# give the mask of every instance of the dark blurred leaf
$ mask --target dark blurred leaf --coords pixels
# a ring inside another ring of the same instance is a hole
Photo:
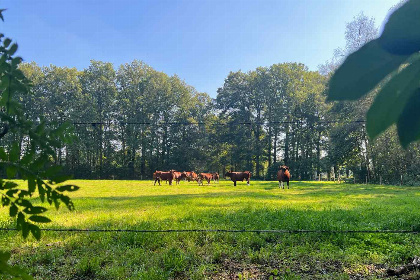
[[[23,238],[27,238],[29,234],[30,230],[29,227],[29,223],[25,221],[22,224],[22,234]]]
[[[60,176],[55,176],[51,178],[53,179],[51,179],[55,184],[59,184],[71,179],[73,177],[71,176],[66,175],[62,175]]]
[[[30,200],[23,199],[21,198],[17,200],[16,199],[15,203],[21,206],[26,207],[33,207],[31,202],[28,201]]]
[[[3,41],[3,46],[6,48],[10,45],[11,41],[11,39],[7,38]]]
[[[16,216],[18,212],[18,207],[14,204],[12,204],[9,209],[9,215],[12,217]]]
[[[390,73],[398,68],[398,66],[406,60],[408,56],[393,55],[382,49],[376,40],[375,40],[368,43],[354,53],[348,56],[344,62],[333,75],[330,81],[328,95],[328,100],[354,100],[363,96],[369,92]]]
[[[17,187],[18,185],[19,184],[9,181],[5,182],[5,183],[3,188],[6,189],[12,189]]]
[[[30,216],[29,219],[30,220],[34,222],[41,223],[48,223],[52,221],[48,218],[44,216],[40,216],[34,215],[35,216]]]
[[[80,188],[79,187],[74,185],[63,185],[65,186],[60,186],[56,188],[56,190],[62,192],[67,191],[71,192],[76,191]]]
[[[367,125],[366,127],[369,137],[374,138],[390,126],[397,121],[410,97],[419,85],[420,75],[420,59],[418,59],[408,66],[395,76],[381,89],[370,108],[367,114]]]
[[[52,177],[58,173],[62,170],[62,167],[60,166],[52,166],[47,169],[45,173],[47,177]]]
[[[16,43],[12,44],[12,45],[8,51],[8,52],[10,56],[14,55],[18,48],[18,45]]]
[[[40,196],[41,202],[44,202],[45,200],[45,190],[43,186],[43,182],[41,180],[37,180],[38,190]]]
[[[26,214],[39,214],[43,213],[47,211],[47,208],[36,206],[31,206],[33,207],[28,207],[23,210]]]
[[[17,228],[18,230],[22,230],[23,226],[23,225],[25,222],[25,217],[23,213],[21,212],[18,213],[17,222]]]
[[[17,171],[17,167],[13,166],[8,166],[6,170],[7,177],[10,179],[11,179],[15,178]]]
[[[397,125],[399,138],[401,143],[404,148],[406,148],[410,142],[420,139],[420,89],[417,89],[411,96],[406,105],[403,112],[399,118]]]
[[[30,161],[31,163],[34,157],[34,153],[32,152],[28,152],[30,153],[26,153],[22,158],[20,162],[21,164],[26,165],[30,163]]]
[[[5,152],[3,147],[0,147],[0,159],[4,161],[7,161],[8,158],[6,152]]]
[[[4,196],[2,196],[2,200],[1,198],[2,204],[4,206],[8,206],[10,203],[10,199]]]
[[[0,262],[7,263],[11,256],[12,255],[8,252],[0,251]]]
[[[3,12],[7,9],[0,9],[0,18],[3,22],[4,21]]]
[[[391,53],[401,55],[408,55],[420,51],[420,0],[410,0],[392,14],[389,19],[384,28],[384,30],[379,40],[380,45],[385,49]]]
[[[6,193],[7,196],[12,197],[18,192],[19,192],[19,189],[10,189],[12,190],[8,190]]]
[[[9,153],[9,161],[14,162],[18,161],[20,156],[20,148],[18,144],[16,143],[15,142],[12,146],[12,147]]]
[[[35,179],[29,178],[28,181],[28,188],[29,192],[33,193],[36,189],[36,183]]]
[[[33,236],[38,240],[40,240],[41,236],[41,231],[39,227],[33,224],[29,224],[30,231],[31,231]]]

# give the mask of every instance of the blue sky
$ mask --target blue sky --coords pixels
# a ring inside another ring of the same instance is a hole
[[[145,62],[157,70],[171,75],[176,74],[199,91],[208,93],[215,98],[217,88],[223,85],[224,80],[230,71],[248,71],[260,66],[269,66],[276,63],[289,62],[300,62],[305,64],[312,70],[332,57],[334,49],[344,45],[345,24],[362,11],[367,15],[376,19],[377,26],[381,25],[391,7],[400,0],[287,0],[267,1],[263,0],[247,1],[191,0],[187,1],[169,0],[165,1],[155,0],[146,1],[124,0],[76,0],[2,0],[0,7],[9,9],[4,13],[6,23],[0,23],[2,32],[19,43],[18,54],[28,61],[34,61],[41,65],[51,64],[82,69],[87,67],[92,59],[112,62],[116,68],[121,64],[137,59]]]

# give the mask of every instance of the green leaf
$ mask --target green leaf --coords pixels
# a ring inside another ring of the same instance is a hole
[[[48,218],[44,216],[40,216],[34,215],[35,216],[30,216],[29,219],[30,220],[34,222],[41,223],[48,223],[52,221]]]
[[[23,199],[21,198],[17,200],[16,199],[15,203],[21,206],[26,207],[33,207],[29,200]]]
[[[26,214],[39,214],[43,213],[47,211],[47,208],[43,207],[35,206],[31,206],[33,207],[28,207],[23,210]]]
[[[393,55],[382,49],[376,40],[373,40],[365,45],[357,51],[349,56],[334,74],[330,80],[328,96],[328,100],[354,100],[359,98],[371,91],[382,80],[408,58],[408,56]]]
[[[4,23],[3,11],[7,10],[5,9],[0,9],[0,18]]]
[[[3,188],[6,189],[12,189],[17,187],[18,185],[19,184],[9,181],[5,182],[5,183]]]
[[[32,151],[27,153],[22,157],[22,158],[20,162],[21,164],[26,165],[32,162],[32,161],[34,157],[34,153]]]
[[[46,193],[44,188],[43,186],[43,182],[40,180],[37,181],[39,195],[42,203],[43,202],[45,201],[45,193]]]
[[[408,55],[420,51],[420,0],[412,0],[407,2],[392,14],[389,19],[384,28],[384,30],[379,40],[380,45],[386,50],[391,53],[401,55]]]
[[[13,166],[8,166],[6,170],[7,177],[10,179],[11,179],[15,178],[17,171],[17,167]]]
[[[11,256],[12,255],[8,252],[0,251],[0,262],[5,263],[7,263]]]
[[[9,209],[9,215],[12,217],[16,216],[18,212],[18,207],[14,204],[12,204]]]
[[[20,154],[20,149],[18,144],[16,143],[15,142],[12,146],[12,147],[9,153],[9,161],[13,162],[17,162],[19,160]]]
[[[57,191],[62,192],[67,191],[71,192],[76,191],[80,188],[79,187],[74,185],[63,185],[65,186],[60,186],[56,188]]]
[[[28,181],[28,189],[30,193],[31,193],[35,192],[36,188],[36,183],[35,179],[29,178]]]
[[[420,85],[420,59],[418,59],[410,65],[406,67],[396,75],[381,89],[367,113],[367,122],[366,127],[369,137],[374,138],[389,127],[394,123],[397,122],[409,98]]]
[[[38,240],[40,240],[41,236],[41,231],[39,227],[33,224],[29,224],[29,228],[32,233],[33,236]]]
[[[19,189],[10,189],[12,190],[8,190],[6,193],[7,196],[12,197],[18,192],[19,192]]]
[[[23,226],[23,225],[25,222],[25,217],[23,213],[21,212],[19,212],[18,215],[16,222],[17,222],[17,228],[18,230],[22,230]]]
[[[62,170],[62,166],[52,166],[48,168],[45,173],[47,177],[52,177],[58,173]]]
[[[6,48],[9,46],[12,41],[11,39],[7,38],[6,38],[3,43],[3,46]]]
[[[420,88],[418,88],[411,96],[404,108],[403,112],[399,118],[397,125],[398,135],[402,146],[405,148],[413,141],[420,139]]]
[[[30,230],[29,227],[29,223],[25,221],[22,224],[22,234],[23,238],[27,238],[29,234]]]
[[[51,179],[55,184],[59,184],[71,179],[72,177],[73,176],[66,175],[62,175],[60,176],[56,176]],[[73,190],[68,190],[71,191]]]
[[[0,147],[0,159],[4,161],[7,161],[8,158],[6,153],[3,147]]]
[[[2,201],[2,206],[8,206],[10,203],[10,199],[5,196],[2,196],[1,203]]]
[[[13,44],[12,45],[8,51],[8,54],[11,56],[13,56],[17,50],[18,49],[18,45],[15,43]]]

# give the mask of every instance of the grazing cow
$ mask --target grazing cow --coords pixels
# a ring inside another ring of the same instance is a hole
[[[200,182],[202,186],[203,185],[203,181],[206,180],[208,182],[208,186],[209,185],[212,178],[213,178],[213,174],[209,173],[200,173],[198,176],[198,182],[200,186]]]
[[[157,170],[154,174],[155,181],[154,186],[156,182],[157,181],[160,185],[161,180],[165,180],[169,181],[169,185],[172,185],[172,182],[175,178],[173,171],[172,170],[168,172],[158,171]]]
[[[218,184],[219,180],[220,177],[218,172],[216,172],[212,174],[212,179],[216,182],[217,182]]]
[[[189,172],[184,172],[187,180],[189,181],[187,182],[193,181],[197,181],[198,177],[198,175],[193,171]]]
[[[290,176],[289,167],[284,165],[283,166],[279,166],[279,170],[277,173],[277,178],[279,182],[279,188],[281,188],[281,186],[284,190],[284,182],[287,182],[287,186],[289,190],[289,186]]]
[[[175,179],[177,186],[183,178],[186,178],[186,176],[185,172],[179,172],[172,170],[171,171],[173,172],[174,176],[174,181]]]
[[[250,185],[250,181],[251,173],[250,171],[239,172],[235,172],[231,171],[225,174],[225,177],[230,177],[233,182],[234,182],[234,186],[236,186],[236,182],[239,181],[247,180],[247,184],[248,186]]]

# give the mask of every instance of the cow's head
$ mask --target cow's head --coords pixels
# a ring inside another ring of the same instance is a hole
[[[283,166],[279,166],[279,169],[283,171],[289,170],[289,167],[284,165]]]

